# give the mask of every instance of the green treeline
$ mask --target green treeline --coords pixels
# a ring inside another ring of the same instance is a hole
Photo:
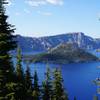
[[[26,70],[25,72],[23,71],[22,60],[21,51],[17,45],[17,41],[14,41],[16,37],[14,36],[13,35],[15,29],[13,28],[14,26],[8,23],[7,20],[8,17],[5,12],[5,5],[7,4],[6,0],[0,0],[0,100],[69,100],[68,97],[68,96],[64,89],[63,84],[63,79],[61,73],[62,72],[58,69],[53,70],[55,71],[51,71],[49,67],[47,67],[47,70],[44,76],[46,76],[41,84],[39,82],[39,78],[41,78],[38,74],[36,70],[35,70],[33,75],[31,75],[30,69],[29,65],[26,66]],[[18,48],[17,53],[17,57],[16,55],[17,62],[15,68],[12,61],[12,56],[11,58],[10,51],[11,51],[15,49]],[[99,99],[95,96],[94,99],[95,100]],[[76,100],[76,97],[73,99]]]
[[[61,74],[61,73],[57,68],[51,75],[50,69],[48,68],[46,73],[45,74],[45,79],[40,86],[40,84],[39,84],[37,71],[34,72],[34,75],[31,75],[30,70],[30,68],[27,64],[26,68],[26,72],[23,71],[23,67],[21,63],[22,63],[21,50],[17,46],[17,42],[13,40],[15,40],[15,36],[13,36],[14,30],[13,25],[9,24],[7,21],[8,16],[5,13],[5,5],[7,4],[6,0],[0,0],[0,100],[67,100],[67,96],[65,93],[63,86],[63,80]],[[18,48],[17,53],[18,51],[17,55],[16,59],[17,59],[16,67],[14,67],[11,56],[10,55],[10,51],[11,51],[17,48],[16,47]]]
[[[14,90],[9,97],[10,98],[14,98],[16,100],[68,100],[68,97],[66,93],[65,92],[63,85],[63,79],[61,73],[62,72],[58,69],[53,70],[55,71],[51,71],[49,67],[47,67],[47,69],[45,73],[44,72],[45,76],[44,74],[45,77],[42,83],[40,85],[38,78],[38,74],[36,70],[35,70],[33,75],[31,75],[30,68],[28,64],[27,63],[25,74],[23,71],[21,63],[22,62],[21,57],[21,52],[19,48],[18,47],[17,62],[15,72],[16,78],[16,82],[14,84],[14,88],[12,85],[13,90]]]
[[[5,83],[5,86],[4,86],[6,93],[1,95],[0,100],[69,100],[68,97],[68,96],[65,91],[63,85],[63,79],[61,73],[62,72],[58,69],[53,70],[55,71],[51,71],[49,67],[47,67],[47,69],[45,73],[44,74],[44,78],[43,83],[42,81],[40,85],[39,81],[38,74],[36,70],[35,70],[33,75],[31,75],[30,68],[28,64],[27,64],[25,73],[22,68],[23,67],[22,64],[22,60],[21,51],[18,47],[17,53],[18,52],[16,57],[17,61],[15,69],[13,73],[14,73],[13,79],[9,82]],[[4,89],[1,86],[2,90]],[[0,74],[1,76],[1,72]]]

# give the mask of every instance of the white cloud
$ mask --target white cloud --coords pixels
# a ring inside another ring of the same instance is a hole
[[[46,0],[47,2],[52,4],[55,5],[63,5],[63,0]]]
[[[28,0],[25,2],[31,6],[36,7],[37,7],[41,5],[45,5],[46,4],[45,0]]]
[[[30,5],[30,6],[37,7],[41,5],[51,4],[54,5],[63,5],[64,1],[65,0],[26,0],[26,3]]]

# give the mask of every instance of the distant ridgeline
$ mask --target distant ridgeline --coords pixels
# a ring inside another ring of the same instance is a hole
[[[74,33],[70,33],[58,35],[52,36],[42,37],[36,38],[28,37],[24,37],[19,35],[17,36],[18,46],[19,44],[23,52],[24,51],[46,51],[54,47],[55,47],[60,44],[65,43],[73,43],[77,44],[78,47],[86,50],[88,49],[89,50],[100,49],[100,41],[99,37],[98,39],[95,39],[91,37],[84,35],[85,34],[81,32],[78,32]]]
[[[84,50],[79,48],[77,45],[78,44],[73,43],[75,44],[71,43],[63,43],[65,44],[61,44],[49,50],[47,51],[49,52],[37,54],[35,55],[29,55],[29,56],[27,55],[23,57],[25,62],[26,59],[26,61],[29,60],[31,62],[38,63],[36,62],[40,62],[49,63],[47,62],[52,63],[57,63],[55,64],[59,63],[62,64],[71,63],[86,62],[95,61],[99,61],[99,59],[95,56],[89,53]]]

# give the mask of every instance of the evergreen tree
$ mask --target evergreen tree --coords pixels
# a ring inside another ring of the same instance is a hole
[[[21,100],[23,100],[25,96],[25,92],[26,94],[24,86],[25,84],[24,73],[22,68],[22,64],[20,63],[22,63],[22,59],[21,52],[20,48],[18,46],[17,52],[17,56],[16,59],[17,57],[16,71],[16,80],[17,78],[16,83],[17,83],[16,90],[16,99]]]
[[[14,69],[12,65],[10,53],[9,55],[9,51],[13,50],[13,48],[14,50],[16,46],[16,42],[14,40],[14,36],[12,34],[14,31],[15,30],[11,28],[14,27],[10,24],[8,24],[7,19],[8,17],[5,13],[5,6],[3,5],[7,4],[6,0],[0,0],[0,96],[1,98],[5,98],[6,96],[7,95],[8,95],[10,91],[9,92],[8,87],[6,87],[7,85],[5,84],[10,84],[8,83],[13,82],[14,78]]]
[[[33,99],[35,100],[39,100],[40,93],[39,89],[38,78],[37,71],[35,70],[33,78],[34,80],[33,87],[34,85],[33,90]]]
[[[32,98],[32,92],[33,88],[32,83],[32,78],[30,73],[30,69],[28,65],[27,66],[27,67],[25,75],[25,85],[26,97],[27,100],[31,100]]]
[[[17,53],[17,57],[15,58],[17,58],[16,71],[17,81],[19,82],[23,82],[24,80],[24,73],[22,67],[22,61],[21,50],[18,46]]]
[[[9,92],[5,97],[7,100],[9,100],[13,97],[14,99],[16,96],[16,91],[15,93],[17,85],[17,84],[13,82],[9,82],[11,83],[7,83],[6,86],[8,88]],[[1,100],[1,99],[0,98],[0,100]]]
[[[54,71],[54,81],[53,85],[54,87],[53,92],[54,90],[53,100],[68,100],[68,97],[64,90],[63,85],[63,77],[62,79],[61,71],[57,69]]]
[[[51,100],[52,98],[52,83],[50,71],[49,67],[48,66],[47,71],[45,74],[45,80],[42,85],[43,88],[42,93],[43,91],[42,95],[42,99],[45,100]]]
[[[25,85],[27,89],[31,89],[31,91],[33,87],[32,86],[32,79],[29,66],[28,65],[26,70],[25,77]]]

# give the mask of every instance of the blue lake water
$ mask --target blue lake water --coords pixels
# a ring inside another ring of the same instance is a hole
[[[61,68],[64,81],[64,86],[66,90],[67,92],[68,90],[69,100],[73,100],[74,96],[76,96],[77,100],[93,100],[93,95],[97,95],[96,90],[97,90],[97,86],[93,83],[93,79],[94,80],[98,77],[100,77],[100,69],[98,69],[98,66],[100,66],[100,62],[93,62],[89,63],[79,63],[65,64],[61,65],[55,64],[49,64],[50,68],[53,69],[57,67],[60,67]],[[35,64],[30,64],[31,73],[34,73],[35,68],[36,69],[38,73],[38,75],[40,82],[44,79],[44,73],[46,70],[46,64],[42,63],[39,63]],[[23,62],[24,69],[26,68],[26,64],[24,63]],[[97,96],[99,96],[99,100],[100,100],[100,95]],[[100,56],[100,53],[97,55]]]

